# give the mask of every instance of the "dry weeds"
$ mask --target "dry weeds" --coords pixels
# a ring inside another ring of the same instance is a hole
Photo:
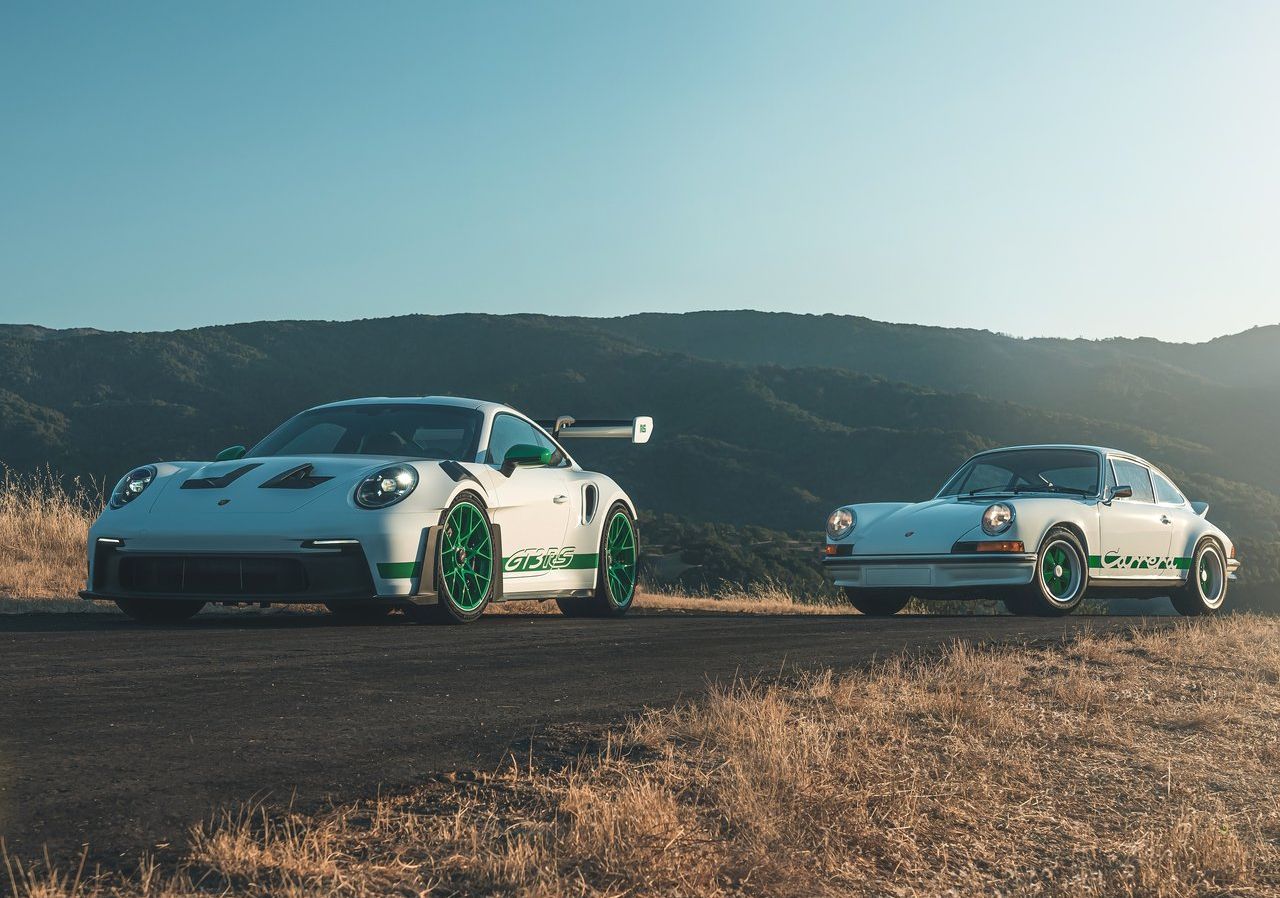
[[[241,812],[196,828],[182,864],[165,872],[145,860],[138,872],[75,873],[74,860],[60,876],[42,862],[11,873],[19,896],[336,896],[496,894],[516,896],[925,895],[1164,896],[1280,894],[1280,621],[1233,616],[1159,628],[1139,625],[1122,635],[1085,635],[1063,645],[987,649],[959,643],[935,659],[892,658],[866,673],[816,673],[788,683],[736,684],[676,710],[653,710],[603,734],[569,766],[536,756],[516,759],[499,772],[445,778],[411,792],[314,814]]]
[[[87,531],[101,506],[100,489],[75,479],[67,487],[49,470],[20,475],[0,465],[0,597],[20,597],[28,599],[73,597],[85,582]]]

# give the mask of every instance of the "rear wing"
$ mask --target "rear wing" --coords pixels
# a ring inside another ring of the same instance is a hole
[[[552,433],[555,438],[610,438],[629,439],[636,444],[647,443],[652,435],[653,427],[653,417],[642,416],[631,419],[589,419],[577,420],[570,416],[561,416],[554,420],[537,420],[538,424]]]

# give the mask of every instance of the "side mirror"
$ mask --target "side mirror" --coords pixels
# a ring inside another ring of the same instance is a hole
[[[501,470],[505,476],[510,477],[517,467],[544,467],[549,466],[553,452],[550,448],[527,444],[517,444],[509,449],[504,458]]]
[[[242,445],[236,445],[227,448],[218,453],[214,460],[219,462],[226,461],[237,460],[244,457],[247,451],[246,447]]]
[[[1117,485],[1108,490],[1106,501],[1108,504],[1115,499],[1131,498],[1133,495],[1133,488],[1129,485]]]

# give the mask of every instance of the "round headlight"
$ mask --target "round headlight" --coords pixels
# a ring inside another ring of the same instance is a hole
[[[110,507],[114,509],[120,508],[137,498],[155,479],[157,472],[153,466],[148,465],[132,470],[119,481],[113,490],[109,501]]]
[[[408,465],[394,465],[377,471],[365,477],[358,486],[355,495],[356,505],[371,509],[384,508],[402,500],[412,493],[418,482],[418,475],[416,469]]]
[[[856,516],[852,510],[847,508],[839,508],[832,512],[827,521],[827,533],[830,538],[836,540],[842,539],[852,531],[856,524]]]
[[[1014,508],[1001,502],[990,506],[984,511],[982,519],[982,529],[989,535],[997,535],[1008,530],[1014,521],[1015,515]]]

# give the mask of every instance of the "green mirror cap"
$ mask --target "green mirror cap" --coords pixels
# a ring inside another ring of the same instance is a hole
[[[240,459],[245,456],[247,449],[242,445],[235,445],[227,448],[218,453],[215,460],[220,462]]]
[[[508,450],[504,459],[504,464],[522,466],[549,466],[553,449],[529,444],[517,444]]]

